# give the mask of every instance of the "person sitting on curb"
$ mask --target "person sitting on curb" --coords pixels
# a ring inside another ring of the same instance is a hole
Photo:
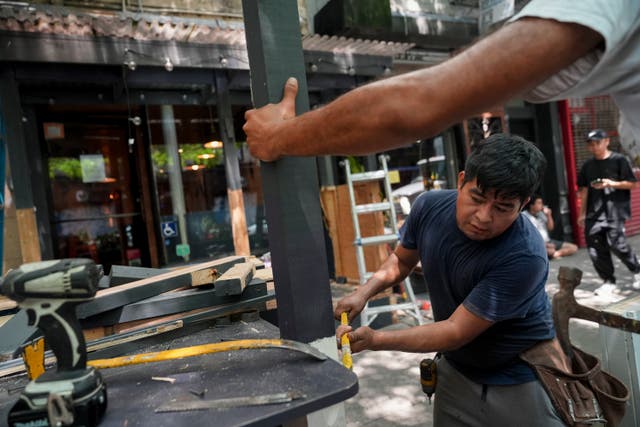
[[[545,242],[548,255],[550,259],[555,259],[575,254],[579,248],[574,243],[566,242],[550,238],[549,232],[553,230],[555,226],[551,209],[544,205],[541,195],[534,195],[522,213],[527,219],[529,219],[539,232]]]

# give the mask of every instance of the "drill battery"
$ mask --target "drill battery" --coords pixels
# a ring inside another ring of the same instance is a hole
[[[86,427],[97,426],[106,411],[107,403],[106,386],[99,371],[91,367],[83,370],[47,372],[28,384],[21,396],[11,409],[8,419],[9,427],[46,426],[63,426]]]

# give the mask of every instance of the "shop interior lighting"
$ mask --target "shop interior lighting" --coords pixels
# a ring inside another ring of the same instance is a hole
[[[223,148],[223,143],[222,141],[212,140],[214,141],[210,141],[204,144],[204,147],[210,149],[214,149]]]

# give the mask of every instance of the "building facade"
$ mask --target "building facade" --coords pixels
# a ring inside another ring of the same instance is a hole
[[[0,2],[0,69],[3,78],[0,86],[2,137],[8,151],[9,181],[6,228],[18,231],[6,234],[5,270],[27,261],[67,257],[91,257],[108,271],[111,264],[161,266],[236,253],[259,255],[269,249],[258,162],[249,155],[241,128],[246,110],[252,107],[245,37],[239,1],[190,3],[190,10],[180,7],[190,2],[176,2],[168,9],[159,2],[146,1],[127,8],[128,2],[102,2],[99,9],[78,7],[83,2],[57,2],[65,6],[32,3],[29,7]],[[324,103],[346,91],[392,71],[393,57],[411,45],[305,34],[305,19],[300,20],[311,105]],[[301,17],[307,10],[301,1]]]

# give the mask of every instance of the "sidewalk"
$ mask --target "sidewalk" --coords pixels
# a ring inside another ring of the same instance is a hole
[[[417,354],[387,351],[372,352],[368,351],[353,356],[354,370],[359,379],[359,394],[346,401],[347,425],[351,427],[367,426],[374,427],[401,426],[432,426],[432,406],[429,406],[426,396],[422,391],[419,382],[419,361],[426,357],[432,357],[434,354]],[[593,292],[601,283],[594,270],[586,249],[580,249],[574,256],[551,261],[549,277],[546,287],[548,293],[551,297],[558,289],[557,275],[560,266],[574,267],[582,270],[583,276],[580,286],[575,292],[576,299],[581,304],[596,308],[604,308],[612,303],[626,298],[640,295],[640,291],[631,288],[633,276],[614,256],[618,290],[608,297],[596,296]],[[572,343],[601,358],[600,341],[597,324],[575,319],[570,323],[570,334]],[[388,327],[388,329],[403,328],[413,324],[411,318],[403,317],[399,323]],[[629,242],[636,252],[640,252],[640,236],[629,237]],[[426,294],[417,295],[417,299],[427,299]]]

